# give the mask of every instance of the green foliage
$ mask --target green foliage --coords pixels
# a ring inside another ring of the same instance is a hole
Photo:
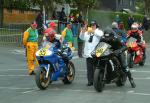
[[[127,22],[128,18],[131,14],[125,14],[121,12],[115,12],[105,11],[91,10],[89,13],[89,20],[96,20],[99,24],[101,28],[104,28],[108,26],[108,25],[112,25],[110,24],[115,20],[115,16],[118,15],[119,15],[124,24],[126,29],[127,29]],[[144,15],[138,14],[132,14],[133,16],[134,17],[136,22],[142,22],[143,16]]]
[[[4,5],[2,5],[6,8],[11,9],[16,9],[25,10],[30,8],[30,2],[29,1],[31,0],[4,0]]]

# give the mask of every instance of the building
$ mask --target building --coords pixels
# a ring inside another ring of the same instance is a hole
[[[101,0],[101,5],[103,9],[108,9],[116,11],[119,11],[123,9],[130,9],[131,11],[135,11],[135,0]]]

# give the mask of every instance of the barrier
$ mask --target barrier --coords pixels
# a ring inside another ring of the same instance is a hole
[[[11,45],[18,46],[22,46],[22,34],[24,33],[21,33],[25,30],[19,29],[19,28],[18,24],[16,27],[13,23],[13,25],[9,25],[8,27],[4,28],[0,28],[0,45]],[[74,41],[73,43],[75,48],[77,49],[78,47],[78,41],[79,29],[81,28],[81,24],[79,23],[72,23],[72,28],[71,28],[73,33]],[[58,33],[60,33],[61,35],[62,29],[63,31],[66,26],[66,24],[61,22],[56,21],[54,21],[58,23]],[[41,34],[39,37],[39,44],[40,44],[42,36]]]

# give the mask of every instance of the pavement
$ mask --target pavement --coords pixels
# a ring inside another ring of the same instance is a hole
[[[29,76],[27,72],[26,59],[25,60],[24,50],[23,48],[7,47],[0,47],[0,103],[71,103],[105,103],[149,103],[150,99],[150,88],[149,90],[150,84],[150,56],[149,58],[150,53],[150,49],[148,46],[147,53],[147,57],[146,64],[142,67],[137,65],[132,69],[131,70],[135,79],[135,80],[137,87],[135,88],[131,88],[131,87],[128,81],[127,81],[126,85],[122,87],[118,87],[114,84],[110,84],[106,85],[103,92],[102,93],[98,93],[95,91],[93,86],[89,87],[86,86],[87,81],[86,76],[86,70],[85,59],[83,58],[78,58],[77,53],[75,53],[75,56],[72,61],[74,62],[76,70],[76,75],[75,79],[73,83],[69,85],[64,85],[61,80],[59,81],[54,82],[45,90],[39,90],[39,89],[36,85],[34,78],[34,76]]]

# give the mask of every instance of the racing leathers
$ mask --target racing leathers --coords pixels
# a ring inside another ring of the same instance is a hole
[[[133,38],[137,39],[137,43],[139,46],[139,47],[143,48],[142,49],[145,57],[145,53],[146,49],[145,46],[145,42],[143,38],[142,31],[141,31],[137,29],[138,30],[129,30],[127,34],[127,38],[133,37]]]
[[[115,35],[111,38],[110,38],[103,36],[103,39],[102,37],[101,42],[105,42],[109,44],[110,46],[111,44],[111,49],[116,53],[122,66],[123,71],[124,71],[129,79],[130,82],[132,87],[134,88],[135,87],[135,83],[134,82],[130,71],[128,67],[127,61],[127,57],[124,51],[127,49],[126,45],[122,44],[122,43],[118,36],[117,37],[117,33],[116,35],[113,30],[112,31],[114,34]]]

